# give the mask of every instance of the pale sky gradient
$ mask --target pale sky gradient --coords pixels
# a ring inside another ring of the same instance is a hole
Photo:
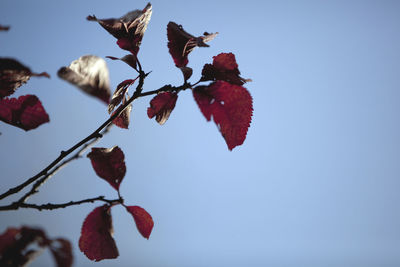
[[[29,210],[0,213],[0,232],[11,226],[29,225],[43,227],[50,236],[68,237],[74,245],[75,266],[200,267],[240,266],[309,267],[400,267],[400,126],[400,1],[153,1],[153,15],[143,40],[139,56],[145,71],[152,71],[144,86],[145,91],[154,90],[166,84],[181,85],[182,78],[167,50],[166,24],[173,20],[194,35],[217,31],[221,34],[210,43],[210,48],[195,49],[189,57],[189,66],[194,69],[193,81],[198,79],[203,65],[221,52],[234,52],[242,75],[254,81],[245,85],[254,98],[254,116],[245,144],[230,152],[214,123],[207,123],[194,101],[190,91],[180,93],[176,107],[166,124],[162,126],[147,118],[146,111],[150,98],[142,98],[134,104],[130,131],[115,128],[96,146],[107,147],[119,145],[126,155],[127,174],[120,187],[127,204],[143,206],[153,216],[155,227],[149,240],[142,239],[131,218],[122,208],[113,208],[115,238],[120,254],[119,259],[92,263],[79,251],[78,242],[82,222],[89,212],[101,204],[88,204],[52,212]],[[144,7],[147,1],[21,1],[1,0],[0,5],[0,24],[12,26],[10,32],[0,32],[0,56],[16,58],[36,72],[48,71],[52,79],[33,78],[14,95],[37,94],[50,116],[51,122],[27,133],[4,123],[0,123],[1,192],[18,184],[44,167],[59,154],[92,131],[107,118],[106,106],[99,101],[89,97],[57,77],[57,69],[86,54],[120,57],[127,54],[115,44],[115,39],[96,23],[85,21],[86,16],[94,14],[99,18],[119,17],[131,10]],[[104,195],[110,198],[116,197],[115,191],[95,174],[87,157],[69,165],[44,186],[39,194],[30,200],[35,203],[62,202]],[[134,77],[135,73],[122,62],[107,60],[113,89],[122,80]],[[52,260],[46,252],[31,266],[52,266]]]

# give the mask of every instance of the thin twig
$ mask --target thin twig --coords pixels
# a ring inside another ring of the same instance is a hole
[[[100,133],[103,129],[113,122],[113,120],[119,116],[124,110],[127,107],[136,99],[139,97],[141,92],[143,88],[144,78],[145,80],[146,74],[140,69],[139,82],[135,92],[131,98],[122,105],[123,106],[120,110],[112,115],[102,124],[94,131],[86,137],[67,150],[65,151],[61,151],[60,155],[52,162],[40,172],[34,176],[26,180],[26,181],[15,187],[11,188],[6,192],[0,195],[0,200],[13,194],[17,193],[30,184],[34,182],[43,176],[48,174],[48,172],[66,157],[78,148],[93,139],[103,137]]]
[[[110,204],[110,205],[123,203],[123,199],[122,198],[109,200],[104,198],[106,197],[102,196],[98,196],[100,197],[91,198],[78,201],[72,201],[65,203],[57,204],[49,203],[40,205],[27,203],[13,202],[12,204],[5,206],[0,206],[0,211],[3,210],[17,210],[20,208],[27,208],[36,209],[40,211],[43,210],[51,210],[69,207],[72,206],[79,205],[85,203],[92,203],[96,201],[101,201]]]
[[[160,93],[166,91],[178,92],[192,87],[191,83],[186,83],[181,86],[177,87],[170,86],[168,90],[165,86],[159,89],[142,93],[143,88],[144,80],[149,73],[146,74],[142,69],[139,63],[139,82],[133,95],[112,115],[102,124],[98,128],[85,138],[80,141],[66,151],[61,151],[60,155],[52,162],[46,167],[34,176],[28,179],[24,182],[17,186],[10,189],[4,193],[0,195],[0,200],[17,193],[23,189],[30,184],[36,181],[43,176],[46,177],[50,174],[51,177],[51,169],[55,168],[57,164],[74,151],[91,140],[94,139],[99,140],[102,136],[101,131],[113,122],[113,120],[119,116],[134,100],[141,97]],[[19,200],[23,200],[25,196]],[[31,195],[29,193],[28,197]],[[39,181],[38,184],[39,187]]]
[[[84,145],[72,156],[62,162],[56,166],[50,171],[45,175],[35,182],[30,191],[26,193],[23,197],[22,197],[16,202],[23,203],[31,196],[39,192],[38,190],[40,186],[41,186],[48,180],[53,176],[60,170],[72,161],[81,158],[83,153],[89,148],[93,145],[100,140],[100,137],[97,137]],[[103,136],[109,132],[113,124],[110,124],[102,131],[101,135]]]

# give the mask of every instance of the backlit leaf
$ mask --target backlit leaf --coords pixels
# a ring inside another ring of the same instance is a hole
[[[33,76],[40,77],[44,77],[51,78],[46,72],[40,73],[34,73],[27,67],[22,64],[16,60],[9,58],[0,58],[0,99],[6,96],[13,94],[16,90],[18,88],[29,80]]]
[[[238,85],[242,85],[246,82],[251,80],[246,80],[239,76],[240,72],[238,69],[238,65],[235,58],[234,54],[230,53],[222,53],[218,55],[213,57],[213,64],[207,64],[203,67],[202,74],[202,81],[212,81],[221,80],[226,81],[230,83]]]
[[[82,90],[86,93],[100,99],[108,105],[111,93],[110,91],[109,72],[106,63],[102,58],[92,55],[85,55],[74,61],[67,67],[63,67],[59,69],[58,74],[59,77],[74,85]]]
[[[216,124],[225,140],[230,150],[239,145],[243,144],[246,137],[249,126],[250,126],[253,109],[252,102],[252,98],[246,88],[223,81],[218,81],[208,86],[198,86],[193,91],[193,95],[201,111],[209,122],[212,118]]]
[[[122,113],[113,120],[113,123],[117,126],[124,129],[128,129],[129,126],[131,113],[132,109],[132,105],[128,105],[130,106],[126,107]],[[116,110],[113,114],[116,112],[117,112]]]
[[[151,216],[147,211],[142,208],[138,206],[127,206],[126,208],[128,212],[132,215],[136,224],[137,228],[140,233],[144,238],[149,239],[151,233],[153,228],[154,224],[153,220]]]
[[[161,125],[165,123],[168,119],[171,113],[175,106],[178,97],[177,93],[173,92],[164,92],[157,94],[150,102],[150,106],[147,110],[148,117],[151,119],[151,118],[156,117],[156,121]]]
[[[39,126],[44,123],[49,122],[49,117],[42,105],[39,99],[34,95],[25,95],[18,98],[5,98],[0,100],[0,120],[1,120],[7,123],[25,130],[26,131],[37,128]]]
[[[128,91],[128,88],[134,83],[136,79],[127,79],[129,80],[125,80],[118,85],[114,93],[108,106],[108,112],[111,113],[114,109],[114,108],[120,104],[126,95]]]
[[[188,54],[196,47],[210,47],[206,42],[210,41],[215,38],[218,33],[210,34],[205,31],[204,36],[196,37],[186,32],[181,25],[179,25],[173,22],[169,22],[167,26],[168,47],[175,64],[177,68],[184,67],[188,64]]]
[[[81,235],[79,241],[79,247],[82,252],[91,260],[98,261],[105,259],[110,259],[117,258],[119,254],[115,241],[112,236],[113,235],[112,220],[110,212],[110,207],[108,204],[95,208],[86,218],[82,226]]]
[[[152,7],[149,2],[143,10],[135,10],[128,13],[120,18],[116,19],[112,18],[110,19],[98,19],[94,16],[88,16],[86,20],[92,21],[96,21],[106,30],[117,39],[117,43],[121,49],[128,50],[136,57],[138,53],[141,42],[152,14]]]
[[[97,175],[107,181],[112,187],[118,191],[121,183],[124,177],[126,172],[126,168],[124,159],[124,155],[122,151],[118,146],[115,146],[111,148],[92,148],[91,152],[87,156],[91,161],[93,167]]]

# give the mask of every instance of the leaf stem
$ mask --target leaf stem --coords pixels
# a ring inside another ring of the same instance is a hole
[[[72,156],[67,159],[66,159],[56,166],[49,172],[38,180],[35,183],[32,187],[30,191],[28,192],[18,200],[19,203],[23,203],[31,196],[39,192],[38,189],[48,180],[53,176],[60,170],[72,161],[81,158],[83,153],[89,148],[93,145],[100,140],[101,137],[98,137],[85,144]],[[110,124],[102,131],[101,136],[103,136],[109,132],[113,124]]]

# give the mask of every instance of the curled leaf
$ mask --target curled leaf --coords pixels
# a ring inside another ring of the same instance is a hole
[[[106,58],[108,58],[112,60],[119,60],[124,62],[130,66],[134,69],[136,70],[137,68],[137,63],[136,56],[132,55],[133,54],[128,54],[121,58],[114,57],[110,56],[106,56]]]
[[[110,259],[117,258],[119,254],[115,241],[112,236],[113,235],[112,220],[110,212],[111,207],[107,204],[96,208],[86,217],[82,226],[80,239],[79,240],[79,247],[82,252],[91,260],[95,261],[99,261],[105,259]]]
[[[181,70],[184,77],[184,80],[185,82],[192,76],[193,70],[192,68],[184,66],[185,67],[180,67]]]
[[[177,93],[173,92],[164,92],[157,94],[150,102],[150,106],[147,110],[148,117],[151,119],[151,118],[156,117],[156,121],[161,125],[165,123],[168,119],[171,113],[175,106],[178,97]]]
[[[144,209],[138,206],[127,206],[126,208],[128,212],[132,215],[136,224],[137,228],[140,233],[144,238],[149,239],[151,233],[153,228],[154,224],[153,220],[150,214]]]
[[[49,122],[49,117],[42,105],[39,99],[34,95],[25,95],[18,98],[5,98],[0,100],[0,120],[12,125],[20,128],[26,131],[34,129],[44,123]]]
[[[19,87],[27,82],[32,76],[40,77],[44,77],[51,78],[46,72],[38,73],[33,73],[30,69],[14,59],[8,58],[0,58],[0,99],[6,96],[13,94]]]
[[[92,55],[85,55],[74,61],[67,67],[63,67],[58,70],[58,75],[61,79],[65,80],[70,83],[84,91],[84,92],[101,100],[107,104],[109,103],[110,96],[111,94],[110,89],[109,74],[108,69],[106,63],[102,58]]]
[[[143,10],[136,10],[132,11],[121,17],[117,19],[112,18],[110,19],[98,19],[94,16],[88,16],[86,20],[92,21],[96,21],[106,30],[117,39],[117,43],[121,49],[128,50],[136,57],[138,53],[141,42],[152,14],[152,7],[149,2]]]
[[[193,91],[193,95],[201,111],[207,120],[210,121],[212,117],[225,140],[230,150],[239,145],[243,144],[247,134],[251,121],[253,109],[252,102],[252,98],[247,89],[241,86],[222,81],[218,81],[208,86],[198,86]]]
[[[124,155],[122,151],[118,146],[115,146],[111,148],[92,148],[91,152],[87,156],[91,161],[93,167],[97,175],[107,181],[114,189],[118,191],[121,183],[124,177],[126,172],[126,168],[124,159]]]
[[[244,84],[244,83],[252,80],[240,78],[240,72],[238,68],[234,54],[230,53],[221,53],[218,55],[213,57],[213,64],[207,64],[203,67],[202,74],[202,81],[215,81],[220,80],[228,82],[233,84],[240,85]]]
[[[113,121],[114,124],[119,127],[124,129],[128,129],[130,121],[130,116],[132,108],[132,105],[130,105],[126,107],[122,113],[117,116]],[[118,110],[113,113],[113,114],[118,111]]]
[[[114,93],[108,106],[108,112],[111,113],[114,109],[114,108],[120,104],[126,95],[129,87],[134,83],[136,79],[129,79],[120,83],[117,87]]]
[[[167,26],[168,47],[175,64],[177,68],[185,67],[188,63],[188,54],[196,47],[210,47],[205,43],[215,38],[218,33],[210,34],[205,31],[204,36],[196,37],[186,32],[181,25],[179,25],[173,22],[169,22]]]

